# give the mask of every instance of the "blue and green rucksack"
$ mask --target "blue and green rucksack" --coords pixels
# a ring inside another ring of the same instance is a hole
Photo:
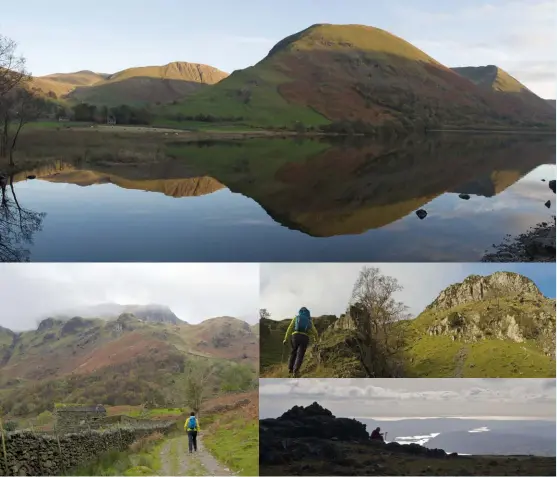
[[[294,331],[303,333],[307,333],[312,327],[311,316],[309,310],[304,307],[299,310],[298,314],[295,319]]]
[[[196,417],[194,416],[190,416],[188,420],[187,430],[192,430],[192,431],[196,429],[197,428],[197,424]]]

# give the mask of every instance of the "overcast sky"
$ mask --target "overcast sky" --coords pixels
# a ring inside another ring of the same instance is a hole
[[[277,417],[295,405],[306,406],[316,401],[339,417],[378,419],[449,417],[466,417],[528,419],[555,419],[555,379],[458,379],[420,379],[404,378],[394,379],[260,379],[260,418]]]
[[[497,64],[542,97],[555,99],[555,75],[556,9],[554,0],[284,0],[279,3],[257,0],[196,2],[184,0],[97,0],[93,2],[79,2],[79,9],[75,0],[28,0],[23,2],[5,1],[0,18],[0,33],[12,38],[19,43],[21,52],[27,57],[30,70],[35,75],[83,70],[111,73],[133,66],[165,64],[174,61],[186,61],[208,64],[228,72],[250,66],[261,60],[278,41],[315,23],[362,24],[382,28],[410,42],[447,66],[476,66]]]
[[[397,298],[409,307],[409,313],[415,316],[434,300],[442,290],[451,284],[459,282],[471,274],[488,275],[497,271],[507,271],[518,272],[531,278],[546,296],[555,298],[555,264],[506,264],[472,263],[462,264],[448,263],[420,264],[342,263],[312,264],[266,263],[261,265],[261,293],[260,308],[266,308],[271,314],[271,318],[280,320],[295,315],[301,306],[306,306],[314,316],[329,314],[339,315],[345,312],[350,298],[353,286],[363,266],[379,267],[383,274],[395,277],[404,288],[401,292],[397,293]]]
[[[178,317],[190,323],[198,323],[208,318],[220,316],[232,316],[254,323],[258,320],[259,264],[105,264],[61,264],[4,264],[0,266],[0,302],[2,306],[0,325],[15,330],[35,329],[39,318],[77,306],[105,303],[132,304],[160,304],[169,306]]]

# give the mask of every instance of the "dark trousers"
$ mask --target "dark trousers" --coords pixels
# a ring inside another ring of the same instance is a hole
[[[307,349],[309,344],[309,336],[303,334],[297,333],[292,335],[291,340],[291,344],[292,348],[288,366],[290,373],[297,373],[301,366]]]
[[[187,432],[188,436],[188,444],[190,454],[193,451],[197,451],[197,431],[189,431]]]

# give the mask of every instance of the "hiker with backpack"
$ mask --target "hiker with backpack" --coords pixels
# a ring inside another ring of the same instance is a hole
[[[286,332],[283,343],[285,346],[290,337],[291,348],[291,352],[288,365],[289,374],[298,377],[301,366],[310,341],[310,335],[314,342],[318,340],[318,332],[314,325],[310,312],[307,308],[302,307],[299,311],[296,317],[293,318]]]
[[[183,428],[187,431],[188,437],[188,441],[189,453],[192,453],[193,451],[197,452],[197,435],[200,429],[198,420],[195,416],[195,412],[191,412],[190,417],[186,421]]]

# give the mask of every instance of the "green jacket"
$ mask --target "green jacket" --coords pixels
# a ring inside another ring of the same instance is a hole
[[[318,333],[313,321],[312,319],[311,325],[312,324],[311,328],[308,333],[306,333],[298,331],[294,331],[296,317],[294,317],[291,322],[286,332],[284,339],[284,341],[287,341],[290,336],[294,334],[301,334],[306,335],[313,339],[314,342],[318,340]]]
[[[196,415],[195,417],[196,421],[196,425],[194,429],[188,429],[188,424],[190,420],[191,416],[185,421],[184,428],[184,430],[189,431],[199,431],[200,429],[199,423],[199,419]]]

